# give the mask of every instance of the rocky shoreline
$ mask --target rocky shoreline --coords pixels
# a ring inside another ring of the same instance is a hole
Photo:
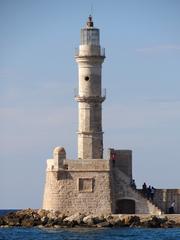
[[[104,216],[86,215],[78,213],[71,215],[67,216],[59,212],[51,211],[47,211],[42,209],[38,210],[28,209],[18,211],[14,212],[11,212],[4,216],[0,216],[0,227],[44,227],[48,228],[55,227],[53,228],[64,227],[98,227],[96,228],[105,227],[136,227],[159,228],[165,228],[180,227],[180,214],[166,215],[155,216],[153,215],[135,215],[115,214]]]

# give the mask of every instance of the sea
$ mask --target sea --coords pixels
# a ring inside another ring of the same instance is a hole
[[[116,240],[180,240],[180,228],[161,229],[139,228],[78,228],[56,228],[58,229],[50,228],[40,228],[36,227],[30,228],[14,227],[9,228],[0,228],[0,240],[59,240]],[[13,210],[0,210],[0,215],[3,215],[9,211]]]

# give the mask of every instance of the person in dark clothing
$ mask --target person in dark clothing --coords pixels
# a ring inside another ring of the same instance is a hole
[[[133,189],[136,189],[136,186],[135,179],[132,179],[130,185]]]
[[[150,199],[151,197],[151,186],[149,184],[149,187],[147,189],[147,198]]]
[[[113,166],[114,168],[115,166],[115,160],[116,156],[114,152],[111,154],[111,158]]]
[[[152,185],[151,189],[151,193],[150,195],[152,202],[154,199],[155,189]]]
[[[169,209],[169,214],[174,214],[175,212],[174,208],[175,206],[175,199],[171,204],[170,208]]]
[[[144,196],[147,196],[147,186],[145,182],[144,183],[142,186],[142,192]]]

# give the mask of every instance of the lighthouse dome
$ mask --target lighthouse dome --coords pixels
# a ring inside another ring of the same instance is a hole
[[[58,146],[59,147],[55,147],[53,151],[53,155],[58,155],[65,154],[66,153],[64,147]]]

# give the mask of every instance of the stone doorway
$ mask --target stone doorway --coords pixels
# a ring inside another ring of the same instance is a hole
[[[121,200],[117,200],[116,203],[116,214],[135,214],[135,201],[130,199],[119,199]]]

